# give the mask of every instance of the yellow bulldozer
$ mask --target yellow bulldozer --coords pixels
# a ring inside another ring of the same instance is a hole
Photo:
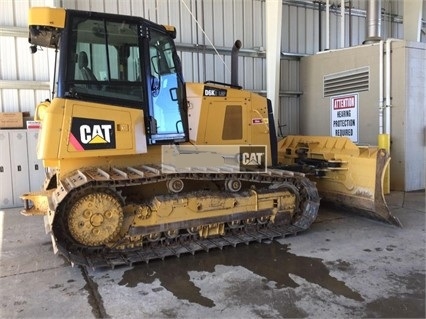
[[[29,40],[33,54],[39,46],[54,49],[58,57],[55,63],[55,95],[37,106],[34,118],[41,123],[37,157],[43,160],[46,176],[42,191],[21,195],[24,202],[23,215],[43,215],[55,249],[64,255],[71,263],[95,267],[129,264],[226,246],[265,240],[297,233],[308,229],[317,216],[321,197],[369,214],[373,217],[397,225],[401,224],[389,211],[383,195],[383,175],[390,158],[384,150],[371,147],[358,147],[347,138],[304,136],[289,136],[279,141],[276,134],[270,100],[236,85],[210,81],[203,83],[185,83],[174,41],[176,33],[175,27],[159,25],[139,17],[34,6],[29,12]]]

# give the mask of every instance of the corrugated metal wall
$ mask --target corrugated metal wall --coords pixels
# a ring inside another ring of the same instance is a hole
[[[32,6],[54,5],[72,9],[100,11],[141,16],[158,23],[176,25],[178,32],[176,41],[181,57],[186,81],[200,82],[207,80],[230,82],[230,50],[235,40],[240,39],[243,44],[239,61],[239,75],[240,83],[244,88],[264,93],[266,89],[265,58],[265,0],[70,0],[0,0],[0,111],[30,111],[32,115],[36,103],[50,97],[48,82],[50,78],[53,53],[40,51],[33,55],[29,54],[27,39],[27,9]],[[282,51],[296,55],[312,54],[320,50],[319,14],[318,5],[314,1],[300,0],[283,0]],[[283,55],[281,66],[280,102],[281,112],[279,119],[283,134],[298,133],[299,97],[299,63],[296,57]],[[348,9],[346,15],[345,46],[361,44],[365,37],[365,13],[367,0],[353,0],[351,14],[351,37],[349,37],[349,20]],[[382,24],[382,37],[402,38],[402,5],[400,1],[382,0],[384,12]],[[340,47],[340,1],[329,1],[333,4],[330,17],[330,49]],[[322,27],[321,48],[325,46],[325,10],[321,14]],[[218,50],[219,54],[212,50],[213,46]]]

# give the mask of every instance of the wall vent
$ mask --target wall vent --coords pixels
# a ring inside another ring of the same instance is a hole
[[[337,73],[325,75],[323,83],[324,87],[324,97],[331,96],[335,96],[350,93],[354,93],[369,90],[369,67],[367,66],[365,67],[359,68]]]

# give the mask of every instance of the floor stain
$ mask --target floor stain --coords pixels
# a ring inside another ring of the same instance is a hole
[[[101,318],[105,319],[107,318],[111,318],[106,312],[103,303],[102,297],[99,292],[98,287],[98,283],[94,282],[91,276],[90,277],[86,268],[81,266],[80,269],[83,277],[87,284],[82,288],[87,291],[88,295],[88,302],[92,309],[92,313],[95,318]]]
[[[401,291],[407,290],[407,292],[401,293],[395,296],[392,296],[375,300],[367,304],[365,313],[367,317],[377,317],[400,318],[426,318],[425,297],[425,274],[421,273],[411,273],[410,275],[402,277],[396,276],[392,276],[390,279],[398,282],[401,287]]]
[[[346,286],[344,282],[338,280],[330,275],[329,270],[320,258],[298,256],[290,252],[287,246],[274,241],[269,244],[252,244],[248,246],[241,245],[236,248],[228,247],[222,250],[212,250],[208,253],[198,253],[194,256],[186,255],[179,258],[170,258],[163,261],[155,261],[148,264],[137,265],[133,268],[125,271],[119,285],[131,287],[136,287],[139,282],[149,284],[158,278],[164,288],[173,293],[177,298],[187,300],[208,307],[214,307],[214,302],[200,294],[200,289],[190,281],[188,271],[200,271],[215,272],[215,265],[236,266],[242,266],[256,274],[275,282],[278,289],[286,287],[296,288],[300,286],[289,276],[293,274],[301,277],[307,281],[318,285],[338,295],[358,301],[364,300],[360,294]],[[341,262],[345,269],[349,267],[349,263]]]

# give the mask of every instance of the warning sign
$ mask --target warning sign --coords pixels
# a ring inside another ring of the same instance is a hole
[[[354,143],[358,142],[358,94],[352,94],[348,95],[331,97],[331,136],[344,136],[350,138]]]

